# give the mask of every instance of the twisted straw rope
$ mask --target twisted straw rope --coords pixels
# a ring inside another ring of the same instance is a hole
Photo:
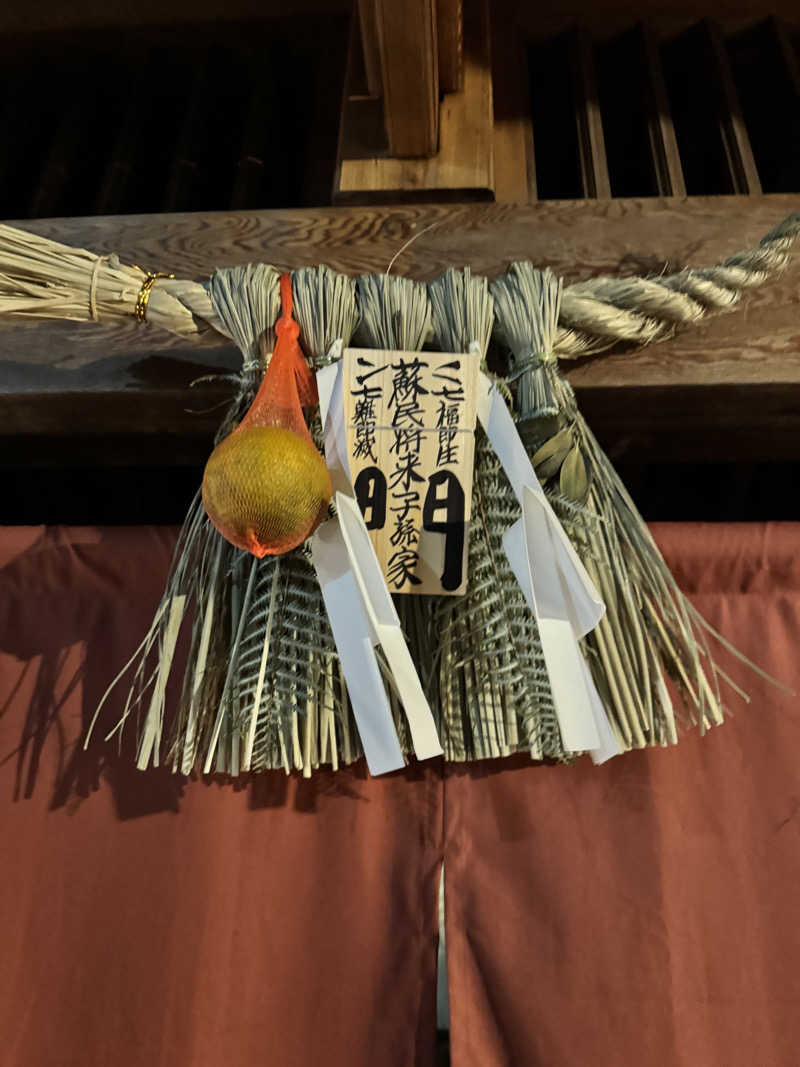
[[[800,232],[800,211],[791,215],[762,239],[757,247],[735,254],[710,268],[686,268],[674,274],[651,278],[627,278],[599,277],[564,288],[554,351],[559,358],[567,359],[598,352],[620,341],[643,345],[672,336],[678,327],[696,322],[709,313],[727,310],[736,304],[746,289],[761,285],[785,267],[791,245]]]
[[[800,232],[800,212],[793,213],[763,238],[757,247],[733,255],[711,268],[686,268],[676,273],[652,278],[599,277],[565,287],[553,353],[562,360],[600,352],[620,342],[641,346],[671,336],[680,327],[694,323],[710,313],[727,310],[736,304],[745,290],[765,283],[787,264],[789,247]],[[141,271],[121,263],[117,255],[99,256],[0,223],[0,318],[14,317],[118,320],[133,315],[141,286]],[[186,279],[162,279],[149,295],[148,322],[186,336],[195,335],[210,326],[225,336],[231,336],[212,306],[207,285]]]

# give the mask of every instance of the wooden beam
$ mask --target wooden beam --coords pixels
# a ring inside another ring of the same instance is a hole
[[[502,5],[492,4],[491,9],[491,50],[493,105],[494,199],[499,203],[522,203],[536,201],[537,194],[533,131],[532,127],[527,50],[527,37]]]
[[[776,18],[769,18],[730,34],[726,39],[726,48],[763,190],[771,192],[789,192],[800,189],[800,67],[798,57],[786,28]]]
[[[58,240],[189,277],[206,277],[217,265],[267,261],[282,269],[320,261],[351,273],[385,270],[392,255],[411,237],[436,224],[406,250],[394,269],[415,278],[430,279],[451,265],[470,265],[474,271],[494,276],[518,257],[549,265],[569,283],[599,274],[653,274],[687,265],[705,266],[755,243],[784,217],[800,207],[800,196],[780,196],[556,202],[529,205],[394,206],[387,209],[333,209],[29,221],[20,225]],[[799,301],[798,260],[777,279],[745,295],[740,310],[716,316],[666,342],[635,351],[618,351],[566,368],[582,407],[606,447],[642,462],[668,456],[671,460],[800,459],[800,361],[796,360]],[[4,441],[3,466],[25,466],[45,439],[59,444],[52,461],[66,464],[88,454],[87,440],[96,439],[95,465],[117,462],[115,440],[129,451],[138,440],[137,460],[168,465],[205,455],[232,386],[222,380],[190,388],[192,380],[210,373],[230,373],[242,359],[230,343],[211,336],[198,345],[143,326],[57,322],[0,326],[0,425]]]
[[[705,21],[702,28],[712,60],[712,74],[716,81],[720,104],[720,129],[733,181],[734,193],[757,195],[762,192],[758,171],[742,114],[739,99],[730,68],[730,64],[721,32],[718,25],[711,21]]]
[[[648,97],[649,113],[648,130],[658,191],[661,196],[686,196],[686,189],[670,106],[666,90],[661,59],[653,30],[646,24],[641,24],[638,29],[644,60],[644,66],[648,82]]]
[[[331,195],[335,203],[341,177],[342,161],[384,155],[388,152],[383,102],[381,95],[371,95],[366,89],[366,75],[363,65],[361,22],[351,21],[338,130],[337,156]]]
[[[373,0],[381,67],[385,121],[390,155],[401,158],[433,156],[438,149],[439,129],[439,86],[436,26],[436,0]]]
[[[441,93],[457,92],[461,90],[463,83],[463,11],[462,0],[436,0],[437,22],[439,81]]]
[[[439,150],[430,159],[400,159],[358,151],[352,125],[369,117],[361,106],[357,109],[345,103],[339,153],[349,152],[352,158],[340,158],[333,200],[340,204],[397,202],[403,200],[470,199],[490,199],[493,194],[494,179],[492,142],[493,130],[491,64],[486,0],[467,0],[464,12],[464,71],[462,92],[445,95],[441,104]],[[388,156],[394,155],[390,143]]]
[[[358,0],[358,17],[364,73],[368,95],[378,98],[383,96],[383,74],[378,29],[377,8],[375,0]]]
[[[224,4],[217,0],[171,0],[166,4],[161,0],[141,0],[136,5],[108,4],[107,0],[70,0],[69,4],[51,3],[32,3],[28,0],[6,0],[0,7],[0,34],[7,38],[12,34],[58,32],[75,34],[76,30],[98,29],[121,33],[144,26],[175,28],[195,24],[215,25],[220,23],[285,17],[287,13],[310,19],[322,15],[347,15],[352,7],[352,0],[292,0],[291,5],[284,0],[225,0]]]
[[[609,199],[611,192],[602,121],[598,97],[594,60],[591,40],[584,28],[578,27],[571,34],[571,57],[575,92],[576,118],[578,126],[578,143],[584,196],[588,198]]]

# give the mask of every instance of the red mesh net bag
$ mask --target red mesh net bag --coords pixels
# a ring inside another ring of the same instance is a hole
[[[292,319],[292,292],[290,275],[284,273],[280,280],[282,314],[276,325],[276,343],[271,360],[254,401],[239,426],[215,448],[206,465],[202,487],[203,504],[214,526],[228,541],[258,557],[284,553],[300,545],[326,516],[332,491],[329,472],[308,431],[301,407],[318,403],[315,379],[299,346],[299,325]]]

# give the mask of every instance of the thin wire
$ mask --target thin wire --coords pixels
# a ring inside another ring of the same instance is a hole
[[[419,238],[438,225],[439,223],[435,221],[407,240],[395,254],[390,261],[385,273],[385,277],[388,277],[392,268],[397,260],[408,248],[412,244]]]

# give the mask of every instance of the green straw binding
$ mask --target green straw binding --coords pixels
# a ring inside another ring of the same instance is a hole
[[[507,274],[493,282],[491,288],[498,315],[511,351],[511,364],[506,381],[516,384],[516,403],[519,423],[524,427],[529,420],[558,415],[558,406],[547,367],[554,359],[553,347],[557,328],[563,284],[549,270],[535,273],[533,277],[520,269],[524,265],[512,264]]]

